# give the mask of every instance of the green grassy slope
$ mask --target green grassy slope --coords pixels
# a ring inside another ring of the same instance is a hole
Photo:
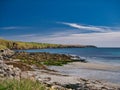
[[[62,47],[62,45],[58,44],[52,44],[42,43],[28,42],[12,41],[8,40],[0,39],[0,47],[1,49],[6,47],[10,49],[33,49],[46,48],[55,48]]]
[[[15,49],[36,49],[49,48],[65,48],[69,47],[67,48],[77,47],[81,48],[88,47],[94,47],[96,46],[88,45],[67,45],[55,44],[41,43],[32,42],[28,42],[14,41],[8,40],[0,39],[0,48],[4,48]]]
[[[0,50],[3,49],[7,49],[7,47],[3,45],[0,45]]]

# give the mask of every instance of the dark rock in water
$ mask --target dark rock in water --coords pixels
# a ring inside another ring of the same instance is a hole
[[[70,58],[75,61],[78,61],[86,63],[87,62],[86,59],[76,55],[70,55]]]

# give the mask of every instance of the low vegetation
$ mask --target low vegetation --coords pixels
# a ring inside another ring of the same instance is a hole
[[[68,64],[66,63],[74,61],[72,60],[71,60],[69,56],[62,54],[56,54],[44,53],[40,52],[42,53],[33,53],[21,52],[17,52],[11,57],[14,59],[20,59],[21,61],[22,62],[30,65],[34,65],[34,64],[38,66],[38,67],[45,68],[44,65],[44,64],[47,65],[55,65],[60,66],[64,64]]]
[[[77,48],[75,47],[80,48],[90,47],[94,47],[96,46],[86,45],[67,45],[55,44],[41,43],[32,42],[28,42],[14,41],[8,40],[0,39],[0,45],[3,45],[1,46],[0,47],[3,48],[3,46],[10,49],[18,49],[16,50],[21,49],[37,49],[50,48],[70,48],[74,47]]]
[[[19,80],[13,79],[8,79],[6,80],[1,80],[0,83],[0,90],[46,90],[44,85],[41,84],[37,81],[33,81],[29,79],[23,79]]]
[[[48,60],[43,63],[46,65],[50,65],[61,66],[70,62],[73,62],[70,60]]]
[[[4,49],[6,47],[10,49],[35,49],[48,48],[58,48],[63,46],[59,44],[53,44],[43,43],[29,42],[24,42],[16,41],[12,41],[8,40],[0,39],[0,45],[3,45],[1,46],[0,46],[2,49],[4,45]]]
[[[0,50],[7,49],[7,47],[2,45],[0,45]]]

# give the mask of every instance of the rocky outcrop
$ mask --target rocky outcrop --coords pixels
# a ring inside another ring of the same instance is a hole
[[[10,56],[14,54],[14,51],[13,51],[9,49],[2,49],[4,50],[0,50],[0,54],[6,56],[4,55],[8,56],[6,55]]]
[[[111,86],[110,84],[108,85],[105,83],[101,81],[97,80],[90,80],[81,78],[77,81],[81,82],[77,85],[81,86],[76,90],[79,90],[80,88],[84,90],[120,90],[120,88],[114,87],[116,86]]]
[[[15,78],[19,79],[20,78],[21,70],[19,68],[15,67],[12,66],[14,65],[9,65],[2,63],[4,62],[0,60],[0,77],[3,78]]]
[[[21,70],[17,67],[13,67],[13,65],[9,65],[5,64],[5,61],[11,58],[9,57],[14,54],[14,51],[7,49],[3,49],[5,50],[0,50],[0,77],[5,78],[3,77],[12,78],[20,78]]]
[[[2,49],[4,50],[0,50],[0,59],[5,60],[10,60],[12,58],[10,58],[14,53],[15,52],[9,49]]]

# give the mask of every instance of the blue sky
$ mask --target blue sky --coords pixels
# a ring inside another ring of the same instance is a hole
[[[43,42],[51,43],[70,44],[87,44],[94,45],[102,47],[120,47],[120,0],[0,0],[0,37],[5,39],[16,40],[26,41]]]

